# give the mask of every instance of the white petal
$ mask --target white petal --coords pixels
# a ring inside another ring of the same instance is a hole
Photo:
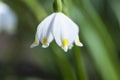
[[[75,44],[78,46],[82,47],[83,45],[80,41],[78,35],[77,36],[75,40]]]
[[[39,40],[37,32],[35,38],[35,39],[31,46],[29,47],[31,48],[35,47],[39,45]]]
[[[66,53],[68,51],[68,47],[62,47],[62,48]]]
[[[39,44],[32,43],[30,47],[31,48],[33,48],[39,45]]]
[[[60,46],[62,46],[62,42],[64,39],[68,39],[69,43],[68,42],[68,46],[74,42],[75,38],[75,37],[78,33],[78,28],[76,24],[70,19],[68,17],[61,13],[56,13],[56,14],[53,27],[53,34],[55,38],[56,43]]]
[[[41,42],[45,39],[47,39],[47,42],[45,46],[44,43],[42,47],[46,48],[47,46],[48,48],[49,44],[53,39],[53,37],[51,33],[52,25],[55,14],[54,13],[44,19],[38,26],[36,34],[38,36],[34,38],[37,38],[35,39],[37,42],[37,44],[32,44],[31,47],[33,47],[39,45],[39,41],[41,41]]]
[[[45,44],[47,45],[42,45],[42,48],[47,48],[49,45],[49,43]]]
[[[38,26],[37,30],[37,34],[38,34],[40,40],[41,40],[46,37],[48,37],[51,32],[53,20],[55,15],[55,13],[52,14],[44,19]]]
[[[73,44],[71,44],[67,47],[70,49],[74,48],[73,47]]]
[[[48,34],[50,35],[46,38],[44,38],[41,42],[43,43],[42,47],[44,48],[47,48],[52,40],[53,40],[53,38],[52,34]],[[45,41],[44,42],[44,40],[45,40]]]

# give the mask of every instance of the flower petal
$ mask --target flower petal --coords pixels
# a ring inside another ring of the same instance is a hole
[[[78,33],[78,28],[76,24],[70,19],[68,17],[61,13],[56,13],[56,14],[53,26],[53,34],[55,38],[56,43],[60,46],[63,47],[63,46],[62,42],[66,39],[68,39],[68,43],[67,47],[74,42],[75,38],[75,35],[79,34]]]
[[[31,48],[35,47],[39,45],[39,40],[37,32],[35,38],[35,39],[31,46],[29,47]]]
[[[44,48],[49,46],[49,44],[53,39],[53,37],[51,33],[51,29],[53,21],[55,14],[54,13],[44,19],[38,26],[36,34],[37,38],[36,36],[35,39],[37,42],[37,44],[32,43],[34,44],[30,45],[33,47],[38,45],[38,44],[40,40],[43,45],[42,47],[44,47]],[[46,38],[46,44],[44,44],[45,40]]]
[[[73,44],[71,44],[67,47],[70,49],[74,48],[73,47]]]
[[[50,33],[48,37],[43,39],[42,41],[41,41],[43,45],[42,46],[43,48],[47,48],[52,40],[53,40],[53,37],[51,33]]]
[[[62,42],[62,47],[66,53],[68,50],[68,46],[69,42],[68,39],[63,39]]]
[[[68,51],[68,47],[62,47],[62,48],[66,53]]]
[[[38,26],[37,30],[37,34],[38,34],[40,40],[42,40],[46,37],[48,37],[51,32],[52,25],[55,14],[54,13],[44,19]]]
[[[77,36],[75,40],[75,44],[78,46],[82,47],[83,45],[80,41],[78,35]]]

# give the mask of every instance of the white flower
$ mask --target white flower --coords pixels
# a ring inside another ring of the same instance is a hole
[[[10,8],[9,6],[2,2],[0,2],[0,32],[4,31],[5,32],[9,34],[11,34],[15,33],[16,29],[17,22],[17,18],[15,14]]]
[[[51,42],[52,42],[54,38],[56,42],[56,43],[66,52],[73,47],[73,43],[74,43],[78,46],[83,46],[83,45],[80,41],[78,35],[79,31],[78,27],[72,20],[62,13],[60,12],[56,12],[58,13],[54,13],[49,16],[42,21],[38,26],[36,34],[34,43],[31,45],[31,49],[32,48],[39,45],[39,41],[41,41],[42,45],[43,49],[44,48],[48,47]]]

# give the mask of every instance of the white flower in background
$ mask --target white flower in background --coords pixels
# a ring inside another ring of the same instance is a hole
[[[14,34],[16,32],[17,22],[17,18],[15,14],[8,5],[2,2],[0,2],[0,32],[5,32],[9,34]]]
[[[62,13],[60,12],[56,12],[58,13],[54,13],[44,19],[38,26],[36,34],[34,43],[31,45],[31,49],[32,48],[39,45],[39,41],[41,41],[43,49],[44,48],[45,48],[49,46],[49,45],[53,40],[54,38],[56,42],[65,52],[66,52],[73,47],[73,43],[74,43],[78,46],[83,46],[83,45],[80,41],[78,35],[79,31],[78,27],[72,20]]]

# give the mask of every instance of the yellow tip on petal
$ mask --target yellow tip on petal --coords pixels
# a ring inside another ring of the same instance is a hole
[[[81,43],[79,39],[78,40],[79,45]]]
[[[68,39],[64,39],[62,42],[62,46],[65,47],[69,46],[68,45]]]
[[[47,45],[47,40],[48,39],[44,38],[42,43],[44,44],[42,45]]]
[[[34,41],[34,44],[37,44],[36,38]]]
[[[78,45],[82,47],[83,45],[78,38]]]
[[[31,48],[32,48],[39,45],[39,42],[36,41],[36,38],[33,43],[30,47]]]

